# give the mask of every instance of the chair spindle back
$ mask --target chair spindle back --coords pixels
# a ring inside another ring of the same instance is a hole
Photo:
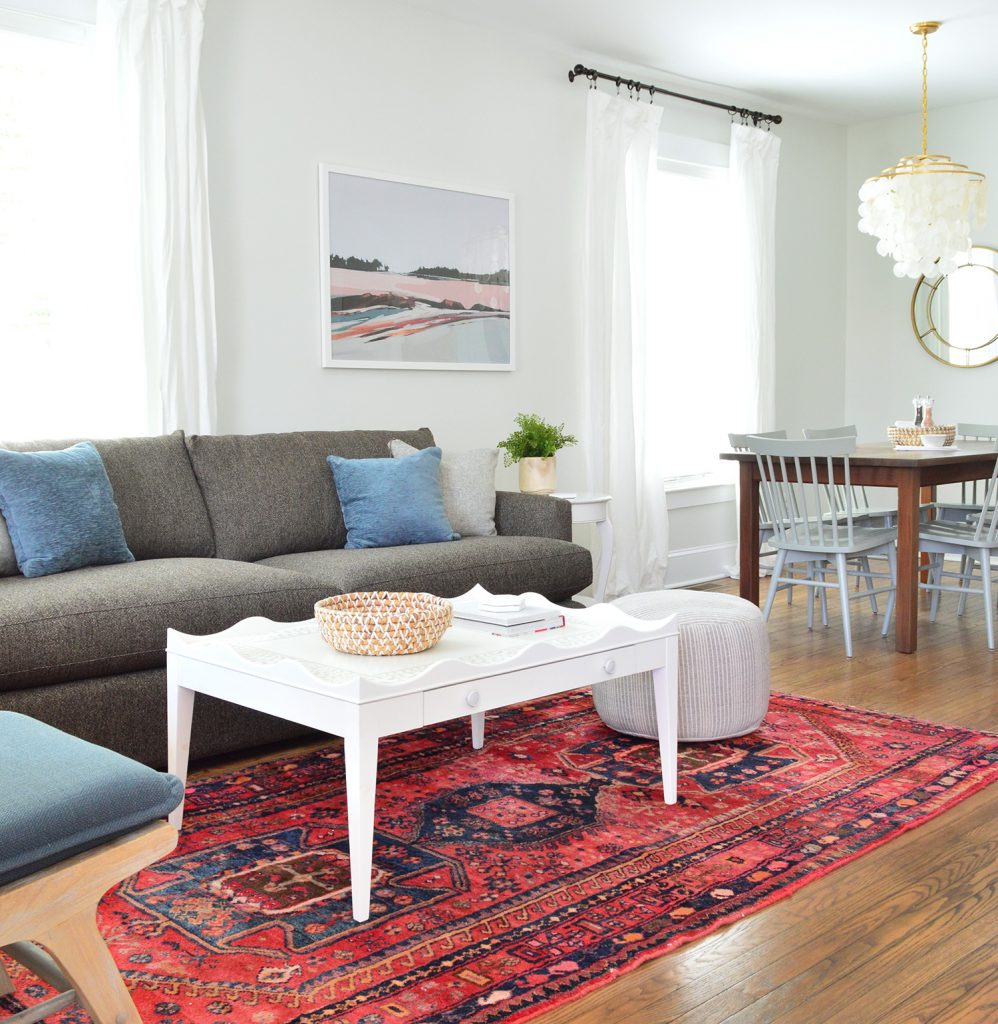
[[[810,440],[836,438],[858,438],[858,431],[856,425],[846,425],[841,427],[827,428],[803,428],[803,438]],[[870,505],[865,486],[851,485],[851,496],[853,508],[856,514],[864,514],[870,512]],[[844,501],[844,495],[840,494],[840,500]],[[835,485],[841,489],[843,485]]]
[[[957,440],[974,441],[998,442],[998,425],[994,425],[967,423],[957,423],[956,436]],[[989,481],[983,480],[966,481],[961,483],[961,504],[977,504],[983,500],[985,488]]]
[[[855,449],[855,438],[839,437],[800,441],[773,439],[754,436],[748,438],[748,448],[755,454],[760,474],[760,494],[774,514],[772,523],[776,536],[785,547],[834,548],[854,544],[854,509],[850,479],[849,456]],[[835,459],[842,459],[840,479],[836,480]],[[825,483],[818,478],[825,473]]]
[[[729,444],[733,450],[743,452],[749,451],[749,437],[756,437],[783,439],[787,439],[787,433],[784,429],[756,434],[728,433]],[[766,499],[760,489],[760,526],[767,529],[771,527],[774,517],[773,511],[768,505]]]
[[[994,470],[989,481],[982,481],[983,489],[981,509],[975,532],[975,539],[988,544],[994,544],[998,538],[998,461],[997,459]]]

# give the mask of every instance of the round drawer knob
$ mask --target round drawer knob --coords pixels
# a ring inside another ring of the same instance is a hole
[[[465,696],[466,703],[471,707],[477,707],[480,702],[480,694],[476,691],[472,691]]]
[[[609,659],[604,663],[603,668],[604,672],[609,675],[614,673],[616,669],[616,665],[615,660]]]

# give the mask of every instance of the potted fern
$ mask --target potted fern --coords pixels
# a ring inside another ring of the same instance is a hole
[[[519,486],[522,493],[549,494],[556,489],[556,452],[564,447],[577,444],[577,437],[564,433],[564,423],[556,426],[536,415],[520,413],[515,419],[517,427],[507,438],[499,442],[497,447],[504,449],[504,463],[508,467],[515,463],[519,465]]]

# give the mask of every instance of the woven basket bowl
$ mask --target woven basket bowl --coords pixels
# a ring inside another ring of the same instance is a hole
[[[334,649],[346,653],[371,656],[391,656],[418,653],[437,644],[451,624],[453,613],[451,602],[426,593],[358,592],[325,598],[316,603],[314,609],[321,637]]]
[[[942,434],[946,435],[945,446],[953,445],[956,435],[956,428],[954,424],[947,426],[934,426],[930,428],[920,427],[900,427],[892,426],[887,428],[888,439],[895,445],[918,446],[922,444],[922,435]]]

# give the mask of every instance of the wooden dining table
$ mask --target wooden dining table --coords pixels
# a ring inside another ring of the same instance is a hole
[[[850,481],[852,485],[891,488],[897,490],[898,528],[898,572],[895,617],[895,644],[897,652],[912,653],[917,649],[917,624],[919,569],[919,528],[922,500],[935,500],[935,489],[940,485],[989,478],[994,468],[998,450],[993,442],[958,441],[955,451],[926,450],[898,451],[888,442],[859,444],[849,460]],[[758,605],[760,598],[759,571],[759,472],[755,454],[748,452],[721,452],[720,459],[738,461],[739,465],[739,567],[741,596]],[[842,458],[833,461],[834,482],[842,483]],[[819,482],[828,482],[823,459],[819,471]]]

